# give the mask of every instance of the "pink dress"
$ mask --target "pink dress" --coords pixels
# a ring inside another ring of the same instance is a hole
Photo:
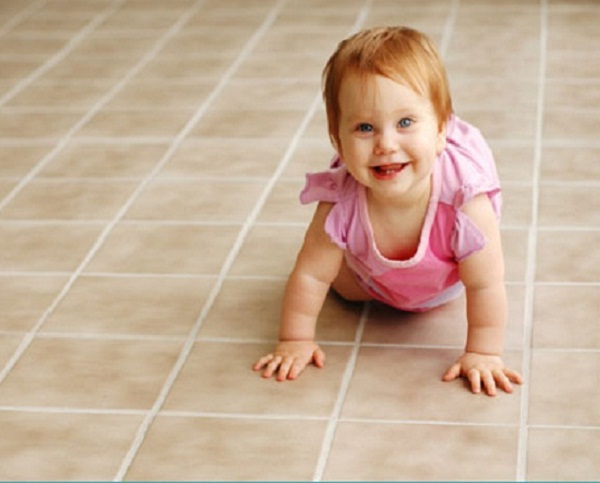
[[[423,311],[443,304],[459,295],[463,288],[458,275],[458,263],[485,246],[488,239],[460,208],[477,195],[484,193],[488,195],[499,219],[501,202],[500,186],[492,153],[478,129],[452,115],[447,126],[447,144],[434,166],[432,176],[432,192],[418,247],[413,257],[407,260],[393,260],[385,258],[377,248],[368,215],[365,188],[354,180],[337,157],[333,160],[332,168],[326,171],[307,175],[306,185],[300,196],[302,204],[318,201],[335,203],[325,222],[325,230],[333,242],[343,249],[348,266],[353,270],[360,285],[376,299],[399,309],[409,311]]]

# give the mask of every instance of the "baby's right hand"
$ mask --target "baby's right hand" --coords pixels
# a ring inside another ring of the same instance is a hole
[[[270,353],[260,358],[253,366],[253,370],[258,371],[264,369],[261,377],[268,378],[272,377],[276,373],[276,381],[295,380],[308,364],[313,363],[320,368],[324,366],[325,358],[325,354],[314,341],[282,341],[278,345],[273,353]]]

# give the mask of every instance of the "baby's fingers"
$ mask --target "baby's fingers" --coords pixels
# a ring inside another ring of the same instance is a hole
[[[476,369],[472,369],[467,373],[467,378],[471,386],[471,389],[473,393],[477,394],[481,392],[481,385],[482,379],[480,371]]]
[[[461,364],[457,362],[450,367],[443,376],[442,379],[443,381],[448,382],[454,381],[456,379],[461,376]]]
[[[267,354],[256,361],[252,367],[253,371],[258,371],[265,367],[273,358],[273,354]]]
[[[282,362],[283,358],[284,357],[271,353],[260,358],[252,367],[253,370],[258,371],[264,369],[262,376],[268,378],[272,376],[278,369]]]
[[[511,382],[518,384],[523,384],[523,379],[522,375],[518,372],[514,370],[507,368],[504,371],[504,373],[508,378]]]

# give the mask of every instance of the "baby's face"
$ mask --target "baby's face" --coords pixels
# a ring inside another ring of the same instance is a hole
[[[439,130],[435,111],[429,99],[420,95],[407,86],[383,76],[375,75],[364,77],[354,74],[343,80],[339,96],[341,109],[339,127],[339,140],[338,151],[348,170],[357,181],[376,193],[394,197],[418,194],[419,190],[428,189],[430,175],[437,157],[445,145],[445,131]]]

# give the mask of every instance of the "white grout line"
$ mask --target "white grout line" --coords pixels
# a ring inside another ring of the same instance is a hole
[[[150,412],[140,427],[133,442],[119,468],[113,481],[121,481],[126,475],[145,438],[150,426],[163,406],[171,389],[189,356],[196,342],[198,333],[208,313],[215,301],[220,291],[221,287],[251,228],[273,187],[289,161],[300,139],[316,110],[320,97],[316,97],[309,109],[281,161],[248,217],[223,265],[216,282],[205,303],[203,308],[186,341],[180,355],[161,390]],[[285,4],[289,0],[279,0],[260,27],[246,44],[238,57],[224,75],[216,89],[207,100],[205,107],[198,110],[192,121],[189,131],[205,112],[209,105],[221,92],[248,56],[268,30]]]
[[[341,419],[341,413],[349,388],[351,380],[353,376],[357,361],[365,326],[369,315],[371,304],[368,302],[363,305],[363,309],[356,332],[351,354],[346,366],[340,385],[340,388],[326,429],[312,481],[322,481],[323,477],[329,458],[333,446],[335,434],[338,424]]]
[[[65,47],[64,47],[26,77],[0,97],[0,107],[1,107],[21,92],[28,86],[65,58],[88,34],[95,30],[98,26],[118,9],[123,4],[125,0],[113,0],[112,4],[102,12],[93,17],[91,21],[71,38]]]
[[[542,154],[544,107],[548,26],[548,12],[546,0],[540,0],[540,44],[540,52],[536,118],[536,123],[532,187],[531,226],[528,239],[524,311],[523,375],[525,384],[521,392],[519,431],[517,454],[516,481],[526,481],[529,432],[529,400],[531,381],[532,347],[534,302],[536,274],[539,196]]]
[[[72,286],[104,242],[109,234],[152,177],[162,166],[167,160],[163,159],[150,174],[138,187],[115,216],[111,222],[105,227],[84,259],[72,274],[65,285],[34,326],[23,339],[0,373],[0,383],[4,380],[34,339],[36,334],[50,315],[64,298]],[[71,136],[124,85],[127,80],[137,73],[142,67],[154,57],[162,47],[185,23],[200,7],[201,3],[197,3],[174,24],[160,39],[155,45],[125,76],[120,82],[93,107],[91,111],[82,118],[53,150],[33,169],[25,176],[20,184],[11,192],[12,196],[16,195],[37,173],[48,162],[65,146]],[[0,210],[9,201],[11,194],[0,203]]]
[[[0,36],[1,36],[9,32],[12,28],[25,19],[30,16],[38,10],[45,4],[47,0],[38,0],[33,2],[25,8],[20,12],[16,14],[1,26],[0,27]]]
[[[0,212],[46,165],[51,161],[66,147],[76,133],[114,97],[144,66],[154,59],[162,47],[179,31],[190,16],[199,8],[200,4],[195,4],[195,7],[187,15],[183,16],[168,30],[160,38],[160,39],[127,73],[78,120],[65,135],[61,137],[48,154],[41,159],[36,166],[27,173],[20,181],[0,202]],[[152,177],[153,173],[148,176]]]
[[[50,414],[77,415],[81,414],[88,415],[129,415],[142,416],[146,414],[147,410],[131,409],[110,409],[88,408],[64,407],[42,406],[0,406],[0,412],[22,412],[27,413]]]
[[[445,23],[441,42],[439,48],[441,57],[444,59],[447,57],[448,51],[452,38],[455,28],[457,18],[460,7],[460,0],[452,0],[449,13]]]

